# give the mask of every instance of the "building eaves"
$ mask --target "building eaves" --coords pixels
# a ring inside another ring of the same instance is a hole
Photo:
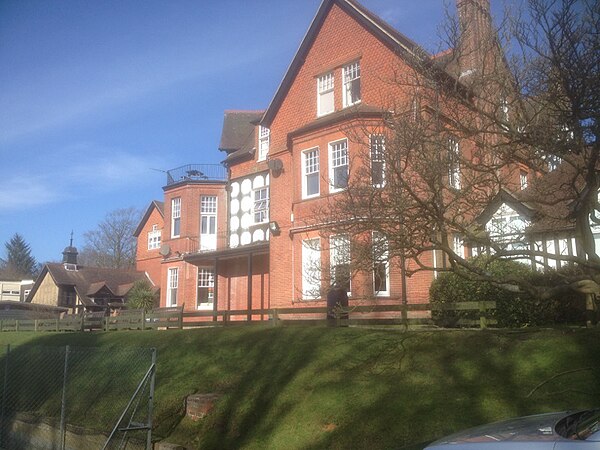
[[[145,212],[136,229],[133,234],[134,237],[138,237],[149,218],[153,210],[155,208],[164,219],[164,203],[160,201],[153,200]]]
[[[289,137],[297,136],[314,130],[333,125],[348,120],[358,119],[377,118],[383,117],[386,113],[382,108],[361,103],[353,107],[343,109],[319,118],[289,133]]]
[[[193,265],[200,264],[205,264],[209,262],[214,262],[218,259],[224,260],[234,258],[245,257],[249,255],[261,254],[265,254],[269,252],[269,241],[263,241],[258,243],[243,246],[234,248],[228,248],[221,250],[188,254],[183,257],[184,261]]]

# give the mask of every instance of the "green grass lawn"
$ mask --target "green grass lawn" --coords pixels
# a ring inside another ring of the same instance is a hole
[[[124,347],[156,347],[158,351],[157,385],[155,403],[155,437],[195,448],[297,449],[354,448],[382,449],[421,448],[426,442],[466,427],[514,416],[600,405],[600,329],[501,331],[402,331],[380,329],[252,326],[214,329],[62,334],[0,333],[0,345],[32,344],[46,346],[89,346],[116,349]],[[183,400],[189,393],[220,393],[221,397],[211,415],[198,423],[183,419]]]

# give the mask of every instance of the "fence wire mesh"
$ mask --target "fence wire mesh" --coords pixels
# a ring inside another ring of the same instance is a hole
[[[145,449],[150,440],[154,371],[156,354],[154,349],[120,349],[110,350],[86,347],[42,347],[25,345],[14,348],[7,347],[0,359],[0,449]]]

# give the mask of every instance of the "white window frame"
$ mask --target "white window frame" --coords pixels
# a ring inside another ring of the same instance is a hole
[[[452,246],[453,244],[453,250],[456,255],[462,258],[465,258],[465,250],[464,241],[463,237],[459,234],[454,233],[452,237],[453,237]]]
[[[527,188],[528,184],[528,175],[527,171],[521,170],[519,175],[520,179],[520,189],[523,190]]]
[[[257,161],[264,161],[267,157],[269,153],[270,143],[270,129],[259,124],[258,154]]]
[[[181,236],[181,199],[182,198],[178,197],[171,200],[171,237],[174,238]],[[175,233],[176,224],[178,224],[178,234]]]
[[[201,196],[200,215],[200,250],[203,251],[216,250],[217,244],[217,196]]]
[[[361,76],[360,61],[356,61],[347,65],[342,68],[343,90],[343,108],[348,107],[360,103],[362,98],[361,87]],[[355,91],[358,88],[358,98],[354,98]]]
[[[197,278],[197,288],[196,293],[197,297],[196,306],[198,310],[212,310],[214,307],[215,297],[214,299],[215,277],[215,273],[213,268],[205,267],[198,267]],[[209,302],[201,302],[200,295],[200,289],[207,289]]]
[[[460,156],[460,145],[458,139],[453,137],[449,137],[447,141],[448,161],[448,180],[449,186],[457,190],[461,190],[461,179]]]
[[[348,185],[349,173],[349,165],[348,142],[347,138],[328,143],[329,151],[328,150],[329,158],[329,167],[330,193],[340,192],[346,189]],[[342,187],[336,187],[335,173],[335,169],[346,166],[346,185]],[[341,144],[341,148],[337,146]]]
[[[371,174],[371,178],[372,186],[378,188],[383,188],[385,185],[385,171],[386,167],[385,162],[385,136],[382,134],[370,134],[370,152]],[[380,175],[381,181],[380,183],[376,183],[374,178],[374,163],[381,164],[381,171]]]
[[[381,233],[377,232],[373,232],[372,235],[373,259],[373,291],[375,296],[382,297],[390,297],[390,286],[391,278],[390,280],[389,248],[388,239]],[[376,264],[383,264],[385,267],[385,283],[386,289],[382,291],[376,289]]]
[[[321,298],[321,279],[322,275],[321,256],[321,249],[320,238],[305,239],[302,242],[302,298],[305,300],[315,300]]]
[[[253,202],[252,213],[253,224],[261,224],[269,222],[269,186],[265,186],[253,190],[252,197]],[[262,196],[263,192],[266,195]],[[257,195],[261,197],[257,198]]]
[[[319,147],[315,147],[310,149],[309,149],[302,152],[302,194],[303,199],[318,197],[320,194],[320,156]],[[309,184],[309,177],[316,177],[317,181],[317,192],[313,193],[308,192]]]
[[[347,293],[349,297],[351,294],[352,279],[351,272],[351,258],[350,239],[348,235],[344,234],[332,235],[329,240],[330,248],[330,273],[331,285],[335,284],[336,278],[336,270],[337,266],[348,265],[348,280]]]
[[[148,250],[152,250],[159,249],[161,245],[161,230],[159,230],[157,225],[153,223],[152,227],[152,231],[148,232]]]
[[[317,116],[323,116],[331,113],[335,111],[335,103],[334,80],[334,74],[332,71],[317,78]],[[325,105],[330,105],[329,108],[325,108]]]
[[[168,269],[167,291],[166,306],[169,307],[177,306],[178,300],[178,288],[179,268],[173,267]]]

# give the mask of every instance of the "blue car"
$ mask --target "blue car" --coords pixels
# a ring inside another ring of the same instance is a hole
[[[566,450],[577,449],[582,450],[595,449],[600,450],[600,408],[575,412],[571,411],[536,415],[507,420],[480,426],[457,433],[439,440],[429,445],[426,449],[435,450],[466,450],[483,449],[498,450],[502,449],[543,450]]]

